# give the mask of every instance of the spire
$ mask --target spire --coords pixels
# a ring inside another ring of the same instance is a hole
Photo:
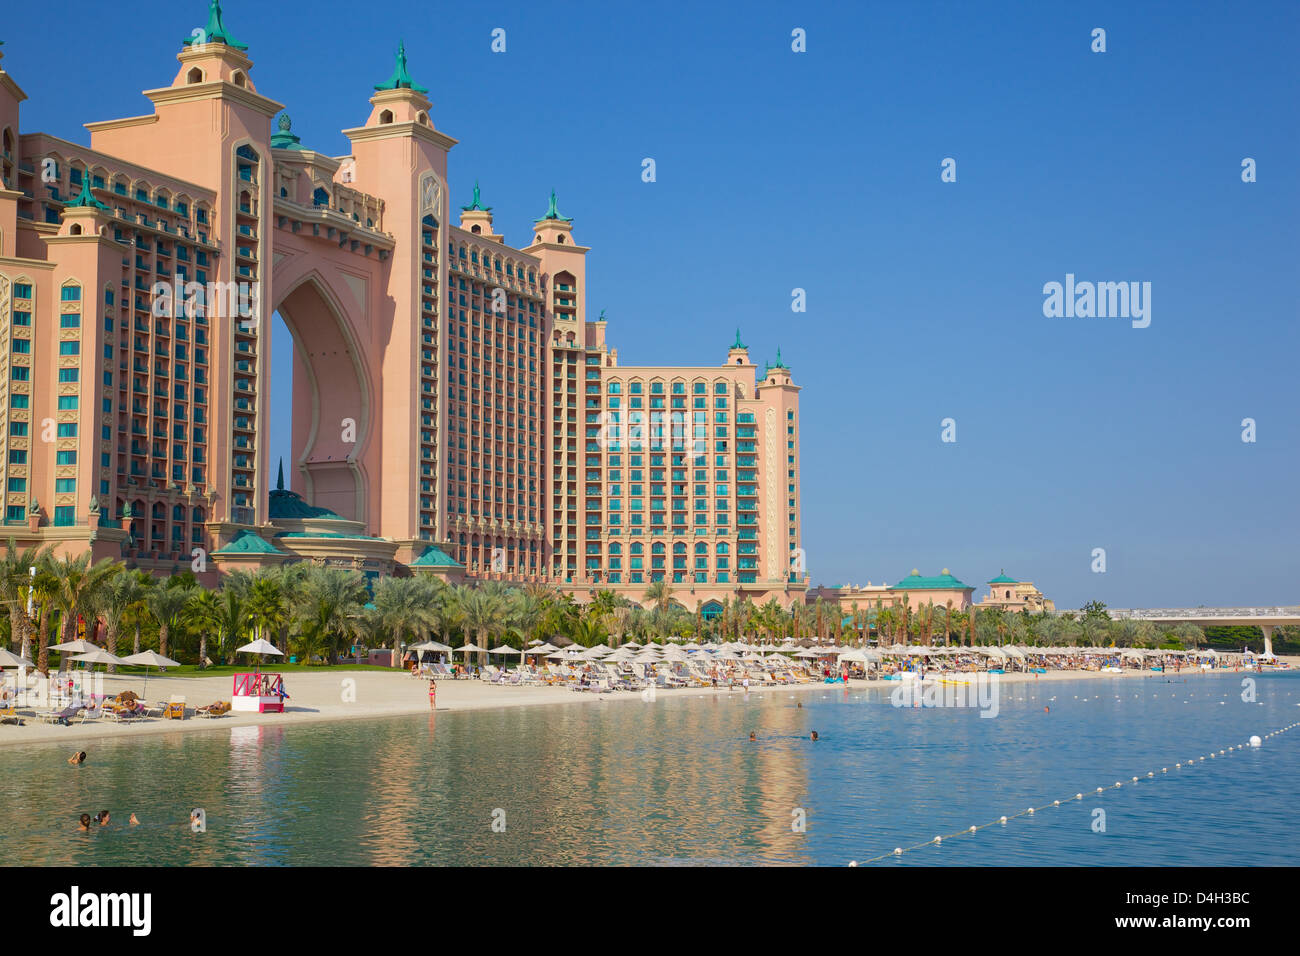
[[[429,93],[426,88],[416,85],[409,74],[404,46],[404,41],[401,41],[397,52],[394,73],[386,82],[373,88],[378,91],[401,89],[409,89],[418,93]]]
[[[481,205],[479,182],[476,180],[473,191],[473,196],[471,204],[461,207],[463,211],[491,211],[491,207],[485,207]]]
[[[282,456],[279,460],[277,483],[276,491],[284,491],[283,459]]]
[[[221,6],[219,0],[210,0],[209,9],[209,18],[206,28],[196,29],[192,35],[186,38],[182,43],[186,46],[199,46],[209,43],[220,43],[239,51],[246,51],[248,47],[235,41],[223,23]]]
[[[95,198],[90,191],[90,183],[91,177],[88,170],[83,175],[80,194],[68,204],[68,207],[84,207],[97,209],[109,212],[109,207]]]
[[[550,220],[565,222],[573,222],[572,217],[564,217],[558,211],[555,191],[552,188],[548,209],[546,215],[534,222],[542,222]]]
[[[299,137],[291,132],[292,120],[286,111],[280,115],[278,122],[278,132],[271,135],[271,147],[277,149],[290,149],[303,150]]]
[[[772,368],[783,369],[787,368],[782,362],[780,349],[778,346],[776,356],[776,362],[771,366]]]
[[[747,346],[742,342],[739,328],[737,326],[735,342],[731,348],[734,350],[746,350]]]

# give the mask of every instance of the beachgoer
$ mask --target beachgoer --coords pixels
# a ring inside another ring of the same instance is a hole
[[[751,731],[749,735],[749,740],[752,741],[756,741],[756,733],[752,731]]]
[[[80,815],[79,824],[79,830],[83,832],[89,832],[92,819],[90,815],[86,813]]]
[[[101,826],[108,826],[110,815],[108,810],[103,810],[95,818],[97,823]]]
[[[68,763],[72,765],[78,765],[84,762],[86,758],[86,752],[82,751],[82,752],[75,753],[68,759]]]
[[[811,740],[816,742],[819,738],[818,732],[814,730],[811,733]]]
[[[131,813],[128,821],[129,825],[139,825],[139,821],[135,813]]]
[[[1044,708],[1045,713],[1050,713],[1050,707],[1046,706]]]
[[[797,708],[801,709],[802,707],[802,702],[800,701],[801,702],[797,702]]]
[[[428,693],[431,710],[436,709],[436,682],[430,678],[429,682]]]

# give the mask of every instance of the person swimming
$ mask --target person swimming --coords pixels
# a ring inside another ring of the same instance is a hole
[[[92,819],[90,815],[86,813],[80,815],[79,824],[79,830],[82,832],[89,832]]]
[[[104,810],[95,816],[95,820],[100,827],[109,825],[110,815],[108,810]]]
[[[752,731],[751,731],[749,735],[749,740],[752,741],[756,741],[756,733]]]
[[[128,820],[129,825],[139,825],[139,821],[135,813],[131,813]]]
[[[86,752],[82,751],[81,752],[75,753],[67,760],[70,765],[78,765],[82,763],[86,760]]]
[[[819,733],[815,730],[811,732],[811,741],[819,741]]]
[[[800,701],[801,702],[797,702],[797,708],[803,709],[802,708],[802,702]]]
[[[1050,707],[1045,705],[1044,709],[1045,713],[1050,713]]]

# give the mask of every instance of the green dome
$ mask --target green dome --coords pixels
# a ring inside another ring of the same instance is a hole
[[[941,574],[936,576],[923,576],[915,568],[910,575],[895,585],[891,586],[890,590],[965,589],[969,587],[956,578],[945,568]]]

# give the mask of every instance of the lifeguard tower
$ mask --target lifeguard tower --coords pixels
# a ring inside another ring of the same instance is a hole
[[[233,678],[231,709],[236,712],[283,713],[286,696],[282,675],[263,673],[257,668],[251,673],[236,673]],[[282,652],[263,638],[238,648],[236,652],[245,652],[260,655],[268,654],[282,656]]]

